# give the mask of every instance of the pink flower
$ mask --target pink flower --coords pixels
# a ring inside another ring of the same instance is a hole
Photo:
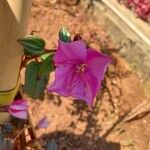
[[[27,119],[27,101],[25,100],[17,100],[15,101],[11,104],[9,106],[8,111],[12,116],[22,119]]]
[[[91,48],[87,49],[85,43],[81,40],[77,40],[79,41],[69,42],[71,43],[66,43],[59,41],[57,50],[54,57],[54,61],[56,66],[55,75],[55,79],[53,83],[48,87],[48,91],[51,92],[55,92],[63,96],[71,96],[75,98],[84,100],[90,105],[92,105],[95,97],[99,90],[100,90],[101,82],[103,80],[107,65],[112,61],[112,58],[101,53]]]

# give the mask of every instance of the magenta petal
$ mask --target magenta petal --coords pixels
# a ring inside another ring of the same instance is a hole
[[[27,106],[21,105],[17,105],[13,104],[9,106],[11,107],[9,108],[16,110],[26,110],[27,108]]]
[[[11,112],[16,113],[21,111],[25,111],[26,110],[21,110],[11,109],[10,106],[8,111]]]
[[[27,119],[27,111],[22,111],[14,112],[10,110],[9,109],[9,113],[13,116],[21,119]]]
[[[48,118],[47,117],[43,117],[37,124],[36,126],[39,128],[47,128],[49,124]]]
[[[27,106],[27,101],[25,100],[19,99],[21,100],[17,100],[12,103],[13,104],[18,105],[22,105]]]
[[[85,43],[81,40],[77,40],[79,41],[69,42],[71,43],[66,43],[59,41],[59,45],[57,50],[55,54],[54,60],[56,63],[57,64],[70,63],[74,63],[72,62],[77,63],[79,60],[80,62],[85,60],[87,55],[87,51]]]
[[[68,96],[68,94],[66,84],[68,79],[68,75],[69,75],[73,68],[73,66],[71,65],[61,65],[57,66],[57,67],[55,71],[55,79],[53,83],[48,87],[48,91],[51,92],[55,92],[64,96]]]
[[[73,81],[72,84],[73,88],[71,93],[71,97],[72,96],[79,99],[85,100],[88,104],[90,106],[94,105],[93,104],[94,99],[96,95],[100,88],[100,82],[91,76],[87,75],[89,74],[84,74],[86,75],[80,76],[76,75],[76,76]]]
[[[12,109],[20,110],[24,110],[27,109],[27,101],[25,100],[18,100],[14,101],[12,104],[11,103],[9,107]]]
[[[94,99],[96,96],[96,95],[100,89],[101,85],[101,82],[95,78],[94,78],[88,74],[86,74],[85,77],[86,83],[87,81],[86,86],[86,101],[91,107],[93,105]]]
[[[76,75],[73,81],[71,81],[73,82],[69,84],[72,84],[71,87],[72,85],[72,89],[70,95],[73,97],[80,99],[85,99],[86,94],[85,87],[85,81],[84,83],[83,77],[82,77],[78,75]]]
[[[76,75],[74,79],[73,78],[72,83],[70,83],[72,86],[72,90],[70,94],[70,96],[74,97],[78,99],[85,100],[88,104],[89,105],[91,106],[93,104],[94,98],[95,97],[99,87],[97,84],[100,84],[95,80],[94,80],[90,77],[87,76],[89,75]]]
[[[112,58],[101,53],[96,51],[97,50],[89,49],[88,48],[87,58],[87,62],[86,60],[87,65],[87,69],[89,73],[90,71],[93,76],[94,77],[99,80],[103,80],[106,69],[106,67],[107,67],[110,62],[111,64]]]
[[[15,101],[11,104],[10,105],[8,110],[10,114],[18,118],[25,119],[27,118],[27,101],[23,100],[17,100]]]

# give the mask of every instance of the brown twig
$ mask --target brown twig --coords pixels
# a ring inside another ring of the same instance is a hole
[[[24,67],[26,67],[24,66],[28,63],[27,62],[32,60],[35,59],[35,61],[38,61],[38,59],[40,56],[39,55],[29,56],[23,55],[22,57],[22,61],[21,65],[20,70]],[[49,53],[53,53],[57,51],[54,49],[45,49],[44,52],[45,54]]]
[[[144,101],[131,110],[129,114],[126,116],[122,122],[129,122],[133,120],[139,119],[145,116],[149,113],[150,113],[150,102],[148,100],[144,100]]]
[[[104,133],[102,137],[105,138],[109,136],[107,135],[111,135],[110,134],[116,127],[117,126],[122,123],[123,119],[129,114],[129,111],[126,113],[117,120],[109,130],[108,129],[106,133]]]
[[[56,52],[56,49],[45,49],[45,53],[51,53]]]
[[[26,142],[25,131],[25,129],[19,137],[21,145],[21,150],[26,150]]]
[[[28,128],[30,127],[28,126],[26,126],[22,129],[21,129],[13,139],[14,141],[15,142],[20,135]]]

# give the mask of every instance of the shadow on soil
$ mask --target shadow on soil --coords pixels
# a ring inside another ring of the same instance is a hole
[[[84,134],[80,135],[76,135],[67,131],[57,131],[55,132],[47,135],[43,135],[45,140],[47,139],[52,140],[53,138],[56,142],[58,147],[58,150],[120,150],[120,144],[118,143],[107,142],[104,138],[96,137],[97,136],[91,137],[87,136],[89,135]]]
[[[77,135],[72,132],[66,130],[62,131],[57,131],[47,135],[43,135],[43,136],[45,140],[47,139],[52,140],[53,138],[56,142],[58,146],[58,150],[118,150],[122,149],[119,147],[121,147],[119,143],[115,143],[106,141],[105,138],[111,131],[106,132],[103,136],[104,137],[100,137],[99,134],[102,130],[100,125],[98,125],[98,120],[97,116],[99,112],[101,105],[101,103],[102,101],[97,100],[103,97],[100,96],[103,96],[103,92],[105,92],[105,90],[102,90],[101,94],[97,97],[96,103],[94,108],[93,109],[89,109],[87,105],[86,105],[84,101],[73,101],[71,109],[70,107],[68,107],[66,108],[68,112],[69,113],[73,116],[71,117],[75,117],[78,119],[74,122],[73,120],[70,124],[68,128],[70,128],[73,130],[77,128],[80,128],[80,125],[78,125],[78,122],[82,122],[86,123],[86,126],[84,131],[81,135]],[[53,101],[56,106],[57,104],[58,108],[62,103],[61,97],[57,96],[57,101]],[[100,111],[104,111],[106,110],[102,110]]]

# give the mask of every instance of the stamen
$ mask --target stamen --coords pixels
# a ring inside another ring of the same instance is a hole
[[[76,66],[76,73],[83,73],[84,72],[86,68],[86,64],[80,64]]]

